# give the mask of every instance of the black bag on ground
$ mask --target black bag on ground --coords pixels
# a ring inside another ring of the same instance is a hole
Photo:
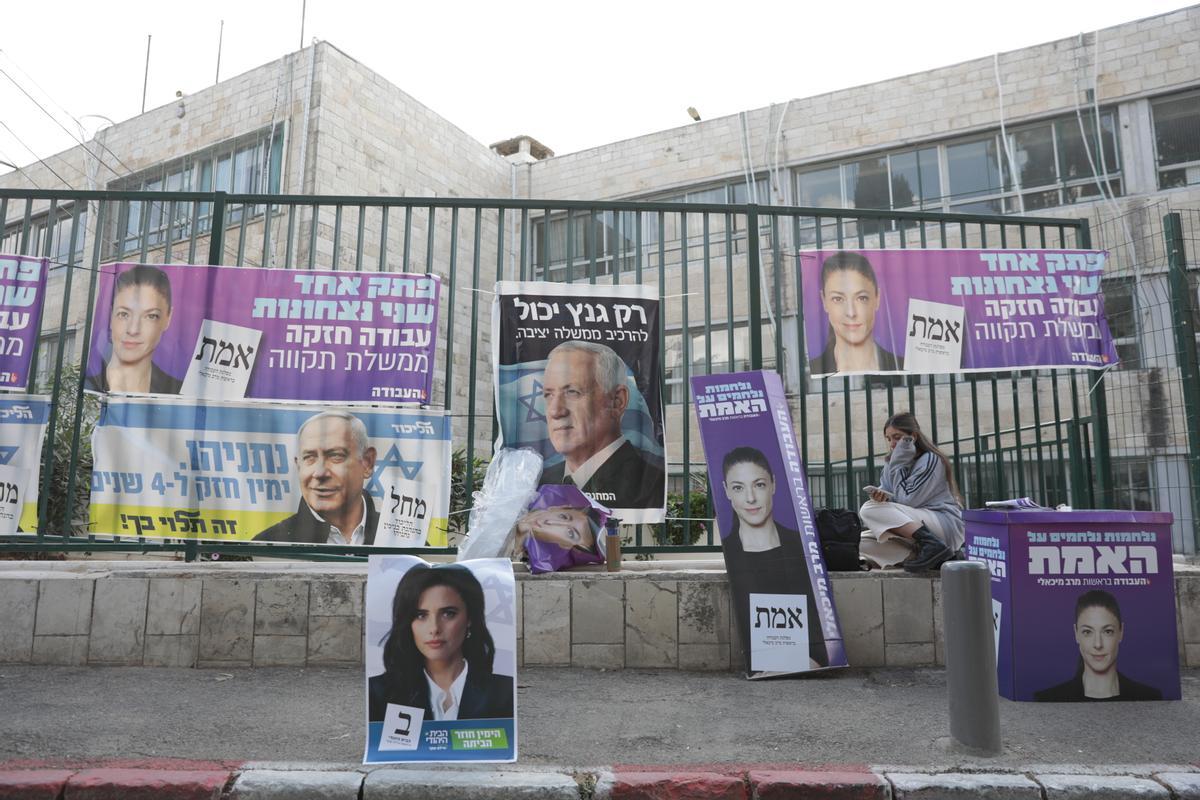
[[[859,559],[859,546],[862,529],[862,524],[856,512],[844,509],[821,509],[816,516],[816,523],[824,560],[826,567],[829,571],[858,571],[862,569]]]

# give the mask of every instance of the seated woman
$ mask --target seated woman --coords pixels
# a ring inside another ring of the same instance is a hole
[[[938,570],[943,563],[954,558],[964,542],[964,523],[962,517],[962,502],[949,460],[922,432],[912,412],[899,412],[885,422],[884,433],[890,450],[877,487],[858,512],[864,527],[870,529],[873,538],[864,537],[861,549],[863,555],[884,565],[898,561],[894,554],[899,544],[912,553],[902,562],[906,571]]]
[[[805,594],[809,632],[810,669],[829,665],[828,654],[800,533],[776,522],[774,512],[775,477],[765,454],[755,448],[742,446],[729,451],[722,461],[723,488],[733,511],[733,517],[722,543],[734,604],[743,638],[742,647],[748,662],[752,661],[749,647],[750,593],[771,594]],[[757,671],[752,663],[747,664],[749,671]]]
[[[432,566],[421,564],[412,567],[400,581],[393,600],[392,627],[383,643],[384,672],[369,679],[369,721],[384,721],[388,703],[424,709],[426,720],[446,720],[513,717],[514,707],[513,678],[492,673],[496,645],[486,625],[484,592],[479,582],[467,567],[456,564]]]
[[[1080,657],[1073,678],[1065,682],[1033,693],[1035,701],[1065,702],[1103,700],[1162,700],[1162,694],[1160,690],[1128,678],[1117,670],[1119,648],[1124,636],[1124,628],[1120,609],[1115,596],[1103,590],[1092,590],[1079,595],[1075,607],[1074,634]]]

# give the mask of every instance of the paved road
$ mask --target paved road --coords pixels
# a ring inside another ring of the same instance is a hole
[[[736,675],[643,670],[601,671],[564,668],[527,668],[519,676],[520,763],[554,765],[750,763],[852,763],[948,766],[972,762],[944,749],[948,729],[944,672],[937,670],[852,670],[800,679],[749,682]],[[0,666],[0,760],[75,758],[176,758],[356,763],[362,756],[364,703],[363,674],[350,669],[187,669]],[[1092,704],[1000,703],[1006,754],[985,762],[999,769],[1038,764],[1097,764],[1200,763],[1200,670],[1185,671],[1183,702]]]

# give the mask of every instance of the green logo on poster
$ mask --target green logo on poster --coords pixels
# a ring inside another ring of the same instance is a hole
[[[481,728],[477,729],[451,730],[452,750],[473,750],[508,749],[507,735],[505,729],[489,728]]]

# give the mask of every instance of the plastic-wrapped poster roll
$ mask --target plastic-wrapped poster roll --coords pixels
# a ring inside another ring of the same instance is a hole
[[[514,762],[517,757],[515,581],[509,559],[481,559],[433,565],[413,556],[380,556],[369,558],[365,613],[366,743],[363,763],[434,762]]]
[[[691,386],[713,494],[713,503],[730,585],[734,611],[749,678],[758,678],[848,665],[840,627],[817,533],[806,477],[781,380],[775,372],[758,371],[691,378]]]

